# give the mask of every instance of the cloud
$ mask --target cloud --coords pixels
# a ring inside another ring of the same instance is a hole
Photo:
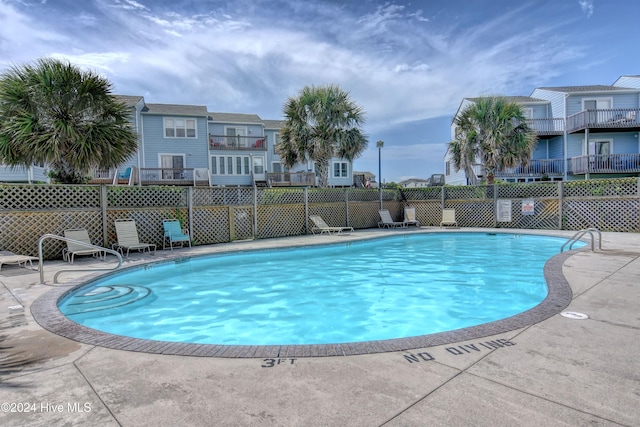
[[[586,14],[587,18],[591,17],[594,11],[594,5],[593,0],[581,0],[578,2],[580,6],[583,13]]]

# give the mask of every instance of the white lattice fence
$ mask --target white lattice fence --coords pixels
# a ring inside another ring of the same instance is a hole
[[[447,201],[444,208],[454,208],[456,211],[456,218],[457,222],[460,227],[494,227],[494,205],[493,200],[483,201],[466,201],[456,200],[454,201]]]
[[[379,209],[379,200],[366,202],[362,201],[349,203],[349,226],[354,227],[354,229],[362,229],[376,227],[380,219],[378,211]],[[347,224],[336,224],[341,226]]]
[[[100,186],[74,186],[52,185],[24,185],[0,185],[0,211],[7,210],[25,210],[29,211],[36,210],[71,209],[78,208],[82,209],[93,208],[100,208]]]
[[[164,237],[164,230],[162,222],[165,219],[179,219],[184,222],[184,227],[188,229],[188,223],[183,219],[187,217],[186,209],[166,208],[142,209],[111,209],[107,211],[107,230],[109,245],[117,242],[117,238],[114,221],[117,219],[131,219],[135,221],[140,242],[155,244],[161,248]]]
[[[414,207],[416,210],[416,219],[420,222],[421,226],[439,226],[442,219],[442,205],[440,200],[424,201],[411,200],[407,202],[407,207]]]
[[[290,236],[305,234],[305,210],[303,204],[295,205],[264,205],[258,206],[258,223],[257,238],[268,238]]]
[[[509,222],[498,222],[496,227],[508,228],[543,229],[558,229],[559,219],[559,201],[556,199],[534,199],[534,215],[522,215],[522,204],[524,199],[511,199],[511,206],[512,220]]]
[[[100,211],[89,211],[57,210],[55,211],[14,212],[10,215],[0,215],[1,249],[32,256],[38,256],[38,239],[45,234],[52,234],[63,235],[64,229],[77,228],[86,228],[93,243],[103,245],[101,215]],[[60,258],[62,249],[67,246],[64,242],[48,239],[43,244],[43,255],[45,259],[51,259]]]
[[[640,207],[640,203],[638,199],[610,198],[603,198],[595,200],[573,199],[565,199],[563,205],[563,229],[576,230],[595,227],[603,231],[625,231],[640,232],[640,221],[639,217]]]
[[[179,207],[187,207],[187,188],[170,186],[162,187],[153,186],[147,187],[117,186],[106,186],[108,207],[119,208],[160,207],[172,206]]]
[[[200,206],[193,209],[193,243],[202,245],[209,244],[222,243],[231,241],[229,220],[231,207],[221,206]]]
[[[330,226],[338,226],[342,227],[347,226],[354,226],[352,225],[347,225],[347,220],[346,205],[343,203],[315,203],[309,205],[309,215],[319,215]],[[314,225],[311,223],[310,227]]]

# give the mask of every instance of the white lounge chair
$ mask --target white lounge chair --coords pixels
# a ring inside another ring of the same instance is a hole
[[[405,207],[404,212],[404,221],[407,225],[416,225],[414,226],[420,227],[420,222],[417,220],[416,215],[416,209],[412,207]]]
[[[451,208],[447,208],[449,209],[443,209],[442,214],[442,220],[440,224],[441,228],[442,227],[446,225],[449,226],[458,226],[457,219],[456,221],[455,209]]]
[[[153,247],[154,255],[156,250],[156,244],[141,243],[139,240],[136,224],[134,220],[128,219],[117,219],[114,221],[118,242],[112,246],[125,256],[124,251],[126,248],[126,256],[128,257],[130,250],[137,250],[141,252],[148,251],[150,254]]]
[[[18,255],[10,251],[0,251],[0,270],[3,264],[6,265],[12,264],[21,267],[27,268],[27,263],[29,263],[29,267],[33,270],[33,261],[38,261],[37,257],[28,256],[24,255]]]
[[[378,228],[388,228],[407,227],[407,223],[404,221],[398,222],[393,220],[391,216],[389,211],[385,209],[382,210],[379,210],[379,214],[382,221],[378,222]]]
[[[329,234],[333,233],[342,234],[346,231],[350,232],[354,231],[353,227],[329,226],[320,216],[316,215],[310,215],[309,218],[314,224],[311,230],[313,234],[319,233],[320,234],[326,233]]]
[[[71,242],[67,241],[67,248],[63,249],[62,253],[63,259],[73,265],[75,255],[90,255],[99,257],[102,261],[105,257],[106,253],[104,250],[92,248],[86,246],[79,243]],[[70,229],[64,230],[64,237],[80,242],[93,245],[86,229],[82,228]]]

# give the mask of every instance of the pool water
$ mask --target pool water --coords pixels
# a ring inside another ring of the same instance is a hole
[[[510,317],[537,306],[548,295],[542,267],[550,257],[558,253],[565,239],[531,235],[469,233],[402,234],[378,239],[310,247],[255,251],[190,258],[139,267],[95,281],[74,291],[59,303],[60,310],[71,320],[91,328],[118,335],[155,340],[209,344],[247,345],[319,344],[369,341],[423,335],[468,327]]]

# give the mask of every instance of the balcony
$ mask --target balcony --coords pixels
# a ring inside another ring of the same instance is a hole
[[[581,156],[568,159],[568,173],[574,175],[592,173],[604,173],[617,174],[640,173],[640,154],[619,154],[599,155]]]
[[[261,151],[263,152],[267,150],[267,136],[239,136],[213,135],[209,134],[209,150],[223,150],[246,151]]]
[[[91,184],[134,185],[167,185],[190,186],[210,186],[209,170],[205,168],[140,168],[132,167],[124,170],[112,169],[95,169],[92,174],[93,178],[88,182]]]
[[[209,186],[209,173],[207,169],[201,168],[140,168],[140,185],[165,185],[188,186]]]
[[[266,174],[269,186],[274,187],[293,187],[312,186],[316,186],[316,177],[314,172],[272,172]]]
[[[511,168],[507,168],[497,171],[495,175],[496,178],[519,177],[539,177],[546,176],[550,177],[563,175],[563,166],[564,162],[563,159],[542,159],[538,160],[530,160],[526,166],[522,166],[522,165]]]
[[[551,118],[547,119],[529,119],[525,121],[531,129],[533,129],[538,137],[552,136],[556,136],[563,135],[564,131],[564,119],[560,118]]]
[[[588,129],[597,131],[624,130],[636,131],[640,129],[640,109],[599,109],[597,110],[586,110],[570,116],[567,119],[567,130],[569,133],[581,131]]]

